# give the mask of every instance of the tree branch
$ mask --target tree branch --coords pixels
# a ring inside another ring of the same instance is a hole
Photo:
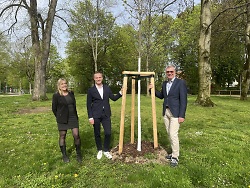
[[[2,17],[4,13],[5,12],[9,9],[13,7],[22,7],[26,9],[27,9],[24,5],[20,4],[13,4],[6,6],[0,13],[0,17]]]
[[[70,27],[70,26],[66,20],[60,16],[58,15],[56,15],[54,16],[62,20],[68,27],[69,29]]]
[[[175,3],[177,0],[173,0],[173,1],[163,6],[165,7],[162,8],[162,12],[164,12],[165,9],[169,6]]]
[[[9,10],[10,9],[14,7],[18,7],[17,8],[15,12],[15,17],[14,15],[15,20],[13,24],[11,24],[11,26],[7,29],[2,32],[1,33],[1,34],[7,31],[8,33],[9,34],[10,34],[12,29],[13,29],[17,22],[17,18],[18,10],[19,12],[20,8],[24,8],[27,9],[27,7],[25,7],[25,6],[21,4],[21,2],[18,4],[11,4],[3,8],[3,9],[0,13],[0,17],[3,17],[3,14]]]
[[[217,15],[208,26],[207,29],[208,30],[211,25],[215,22],[218,17],[224,13],[229,10],[233,10],[244,7],[245,6],[249,4],[250,4],[250,3],[245,3],[245,4],[234,7],[230,7],[226,9],[225,9],[217,14]]]

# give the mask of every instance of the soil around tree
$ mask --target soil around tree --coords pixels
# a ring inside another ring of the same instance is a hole
[[[154,148],[154,146],[152,142],[146,141],[142,141],[141,144],[141,151],[137,151],[137,143],[127,143],[123,145],[123,149],[121,154],[119,156],[119,146],[117,146],[111,149],[111,153],[113,157],[112,160],[114,161],[128,163],[137,163],[141,164],[145,163],[149,163],[166,164],[170,162],[166,159],[166,155],[168,154],[164,148],[160,146],[158,148]]]

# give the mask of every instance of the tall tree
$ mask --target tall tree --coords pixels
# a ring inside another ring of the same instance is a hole
[[[176,38],[173,37],[173,32],[171,28],[173,27],[174,19],[172,16],[163,14],[165,15],[160,16],[156,15],[152,17],[153,20],[151,28],[152,28],[151,33],[152,36],[150,37],[151,43],[150,41],[150,51],[148,55],[143,56],[143,61],[147,62],[147,58],[149,60],[148,63],[149,69],[145,69],[148,70],[153,71],[156,73],[155,78],[155,86],[157,87],[161,85],[163,80],[165,76],[162,74],[162,70],[164,70],[166,66],[166,65],[169,61],[171,52],[173,52],[173,45],[175,42]],[[146,52],[147,50],[148,52],[149,48],[146,48]]]
[[[118,88],[117,84],[121,83],[123,76],[122,78],[121,72],[125,70],[133,70],[136,68],[136,64],[134,63],[136,59],[136,50],[134,44],[135,43],[134,38],[129,34],[135,32],[131,26],[125,25],[120,27],[115,25],[112,35],[105,39],[109,42],[107,42],[105,48],[105,52],[99,54],[99,59],[100,59],[98,64],[102,72],[106,75],[104,80],[114,91]],[[92,50],[90,46],[87,41],[82,38],[76,37],[79,35],[72,35],[73,40],[70,40],[66,47],[67,49],[67,61],[70,66],[70,72],[77,84],[77,90],[82,93],[86,93],[87,90],[93,83],[92,75],[94,70],[93,65],[93,61]]]
[[[249,47],[250,42],[249,37],[250,30],[249,17],[249,7],[250,1],[246,0],[223,0],[221,1],[217,1],[216,7],[220,12],[215,17],[213,21],[213,26],[217,21],[221,22],[220,17],[224,18],[223,23],[227,22],[227,24],[222,24],[218,23],[219,26],[217,30],[223,31],[223,36],[219,37],[219,40],[214,37],[214,41],[218,44],[218,41],[220,41],[224,38],[226,42],[222,45],[218,54],[218,50],[215,50],[215,55],[214,60],[220,62],[216,65],[221,69],[221,71],[217,68],[214,72],[217,80],[222,74],[226,80],[222,79],[222,81],[228,85],[232,82],[232,79],[237,79],[241,86],[241,95],[240,100],[247,100],[247,94],[249,89],[250,77],[249,75],[250,69],[249,57],[250,53]],[[223,50],[225,47],[225,51],[230,52],[230,55],[224,55]],[[213,34],[217,36],[218,31]],[[227,30],[226,26],[230,26]],[[243,49],[243,44],[244,46],[245,49]],[[239,64],[241,63],[241,67]],[[242,37],[245,36],[245,38]],[[244,61],[243,66],[242,65]],[[241,74],[241,76],[238,75]]]
[[[199,30],[200,6],[198,5],[192,8],[188,8],[183,12],[179,14],[175,19],[173,26],[171,28],[172,36],[174,43],[172,46],[172,50],[170,50],[170,57],[171,61],[179,67],[179,76],[187,81],[188,91],[191,94],[198,94],[198,84],[199,80],[198,71],[198,50]]]
[[[75,10],[71,10],[71,18],[73,22],[71,26],[70,32],[71,34],[71,38],[77,38],[82,40],[86,42],[90,47],[92,55],[93,63],[93,69],[92,74],[94,71],[98,71],[101,61],[99,57],[103,53],[105,53],[106,48],[108,44],[108,40],[112,32],[114,26],[115,20],[111,13],[108,11],[104,5],[104,0],[98,0],[92,1],[88,0],[84,0],[84,1],[77,3],[74,9]],[[91,2],[97,3],[95,4]]]
[[[170,4],[165,4],[165,1],[157,0],[145,0],[143,3],[143,8],[142,12],[145,12],[145,18],[142,23],[142,35],[143,39],[142,42],[144,54],[143,55],[145,59],[145,70],[148,71],[152,71],[154,66],[155,62],[153,58],[159,50],[159,45],[162,45],[164,42],[164,46],[170,46],[165,44],[170,41],[169,37],[165,36],[164,40],[160,41],[155,37],[158,32],[159,35],[159,31],[161,27],[171,28],[171,16],[161,14],[165,11],[158,7],[164,7],[163,9],[166,9]],[[170,34],[169,29],[165,31],[165,32],[161,31],[162,34]],[[146,83],[147,87],[146,91],[148,96],[150,95],[149,93],[148,84]],[[165,50],[167,51],[164,52],[160,51],[164,54],[166,54],[169,52],[166,48]],[[157,36],[160,37],[164,37],[162,36]]]
[[[240,84],[240,76],[242,72],[242,64],[245,58],[245,51],[244,36],[245,30],[242,17],[238,17],[240,10],[235,10],[233,9],[226,11],[228,7],[235,7],[233,0],[229,2],[227,2],[216,4],[216,10],[215,8],[212,15],[218,15],[220,16],[215,16],[212,29],[211,44],[212,42],[211,49],[212,83],[212,89],[224,89],[231,86],[231,85],[236,79]]]
[[[7,83],[7,78],[8,72],[7,74],[8,66],[11,60],[10,56],[9,43],[7,41],[6,37],[2,34],[0,33],[0,65],[0,92],[4,91],[4,89],[3,89]]]
[[[200,24],[200,28],[199,49],[199,63],[198,61],[199,69],[199,88],[198,95],[196,101],[197,104],[208,107],[214,106],[214,104],[211,100],[210,96],[211,80],[212,75],[211,66],[210,50],[211,40],[211,22],[212,18],[211,11],[211,0],[201,0],[201,9]]]
[[[122,71],[127,70],[136,70],[137,66],[136,64],[137,54],[135,44],[134,46],[135,42],[134,34],[130,34],[132,33],[136,33],[136,31],[132,27],[128,25],[125,25],[120,27],[116,26],[112,36],[109,43],[110,44],[108,48],[107,47],[106,60],[105,71],[109,73],[108,76],[108,80],[109,84],[112,88],[112,91],[115,90],[119,91],[117,87],[117,84],[121,83],[123,79]],[[130,89],[129,86],[128,89]]]
[[[53,45],[51,45],[50,51],[50,55],[48,61],[46,71],[46,79],[47,91],[50,92],[55,92],[57,89],[57,80],[60,78],[67,78],[68,82],[72,81],[69,79],[71,78],[68,73],[69,73],[68,69],[69,69],[65,60],[62,59],[59,54],[56,47]],[[71,87],[70,84],[69,87]]]
[[[67,59],[67,64],[71,65],[70,66],[69,69],[70,73],[74,78],[74,79],[77,84],[77,88],[76,86],[75,91],[77,91],[81,93],[86,93],[86,92],[88,88],[93,82],[92,76],[93,74],[94,69],[93,64],[93,59],[91,47],[84,41],[80,38],[78,37],[74,37],[73,39],[69,41],[66,47]]]
[[[49,55],[50,49],[52,30],[54,20],[56,11],[57,0],[50,0],[48,3],[48,11],[46,17],[43,17],[42,13],[38,9],[37,0],[29,0],[31,1],[23,0],[10,0],[6,6],[0,11],[0,17],[3,17],[4,15],[11,16],[11,13],[14,12],[13,18],[14,22],[9,29],[13,29],[18,20],[19,15],[19,11],[26,10],[29,16],[30,26],[30,30],[32,42],[32,50],[35,60],[35,72],[34,85],[32,99],[35,100],[43,100],[47,99],[46,92],[46,67]]]
[[[247,100],[247,95],[249,90],[250,78],[250,0],[245,0],[246,4],[246,23],[245,43],[246,47],[246,58],[245,63],[243,68],[242,79],[242,90],[240,99],[243,100]]]

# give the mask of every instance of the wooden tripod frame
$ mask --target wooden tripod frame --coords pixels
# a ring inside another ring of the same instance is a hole
[[[153,72],[141,72],[127,71],[123,71],[122,73],[124,77],[123,78],[123,85],[122,104],[121,112],[120,129],[119,148],[119,154],[121,154],[123,149],[124,129],[125,115],[126,97],[128,76],[132,77],[132,90],[131,109],[131,143],[134,143],[134,122],[135,112],[134,114],[135,108],[135,78],[148,77],[150,77],[150,82],[153,86],[151,90],[152,109],[153,129],[154,144],[154,148],[158,148],[157,126],[156,117],[155,97],[154,77],[155,73]]]

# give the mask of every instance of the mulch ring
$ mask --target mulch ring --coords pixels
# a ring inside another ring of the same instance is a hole
[[[134,144],[128,143],[123,145],[123,149],[121,154],[119,156],[119,146],[117,146],[111,149],[111,151],[110,151],[113,157],[112,160],[114,161],[118,161],[128,163],[140,163],[138,164],[147,163],[152,163],[165,164],[170,162],[166,159],[166,157],[167,153],[165,149],[160,146],[158,148],[154,149],[153,145],[154,144],[148,141],[142,141],[141,144],[141,151],[138,151],[137,148],[137,143],[132,143]]]

